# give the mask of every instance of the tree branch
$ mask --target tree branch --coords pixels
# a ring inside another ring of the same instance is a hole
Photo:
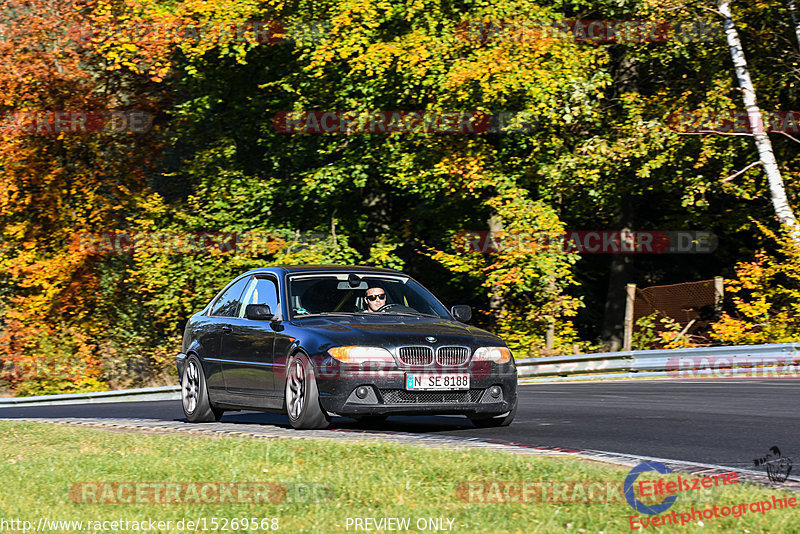
[[[746,136],[752,136],[752,133],[743,133],[725,132],[714,130],[700,130],[696,132],[675,132],[676,134],[681,135],[703,135],[712,134],[723,135]]]
[[[799,144],[800,144],[800,140],[799,140],[793,136],[785,132],[781,131],[776,131],[773,133],[779,133],[786,136],[787,137],[793,141],[798,143]]]
[[[721,12],[717,10],[708,7],[706,6],[701,5],[697,6],[708,11],[715,14],[724,19],[726,16]]]
[[[738,176],[741,175],[751,168],[758,165],[762,164],[760,160],[759,160],[750,164],[741,170],[732,175],[729,176],[720,181],[721,183],[725,183],[732,180]]]

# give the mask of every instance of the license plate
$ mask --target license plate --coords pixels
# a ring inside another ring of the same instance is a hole
[[[437,391],[468,390],[470,387],[470,375],[466,374],[418,374],[406,373],[406,390],[411,391]]]

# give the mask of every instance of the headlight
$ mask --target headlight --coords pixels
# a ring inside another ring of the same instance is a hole
[[[505,363],[511,360],[511,351],[505,347],[480,347],[475,352],[473,356],[473,361],[477,360],[484,361],[491,361],[497,363]]]
[[[345,363],[383,362],[390,363],[394,363],[394,359],[388,350],[378,347],[352,346],[345,346],[343,347],[335,347],[328,350],[328,353],[335,359]]]

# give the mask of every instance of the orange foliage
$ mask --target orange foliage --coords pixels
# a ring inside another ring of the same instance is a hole
[[[0,356],[5,380],[22,391],[27,380],[35,391],[57,389],[95,389],[103,371],[90,336],[105,329],[103,318],[95,315],[101,284],[96,258],[66,245],[75,234],[114,227],[135,203],[144,182],[143,150],[133,148],[143,141],[125,133],[64,131],[47,133],[41,123],[26,135],[19,135],[7,114],[0,142],[0,221],[3,245],[0,249],[0,268],[6,275],[11,295],[3,303],[6,329],[0,338]],[[153,97],[133,97],[133,88],[148,81],[103,69],[108,63],[95,43],[76,37],[75,29],[92,22],[85,16],[97,5],[73,0],[5,0],[0,8],[4,37],[0,42],[0,102],[8,114],[22,113],[49,118],[55,110],[71,113],[102,112],[118,109],[154,109]],[[47,373],[61,366],[67,370],[59,380]]]

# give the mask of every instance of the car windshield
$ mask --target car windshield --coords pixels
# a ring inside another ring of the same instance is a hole
[[[408,277],[372,274],[336,273],[294,275],[289,278],[289,305],[291,317],[296,318],[309,315],[332,314],[340,315],[377,313],[425,315],[450,319],[446,309],[435,297],[420,285]],[[366,298],[369,289],[369,295],[383,291],[386,296],[379,311],[375,312],[368,306]]]

